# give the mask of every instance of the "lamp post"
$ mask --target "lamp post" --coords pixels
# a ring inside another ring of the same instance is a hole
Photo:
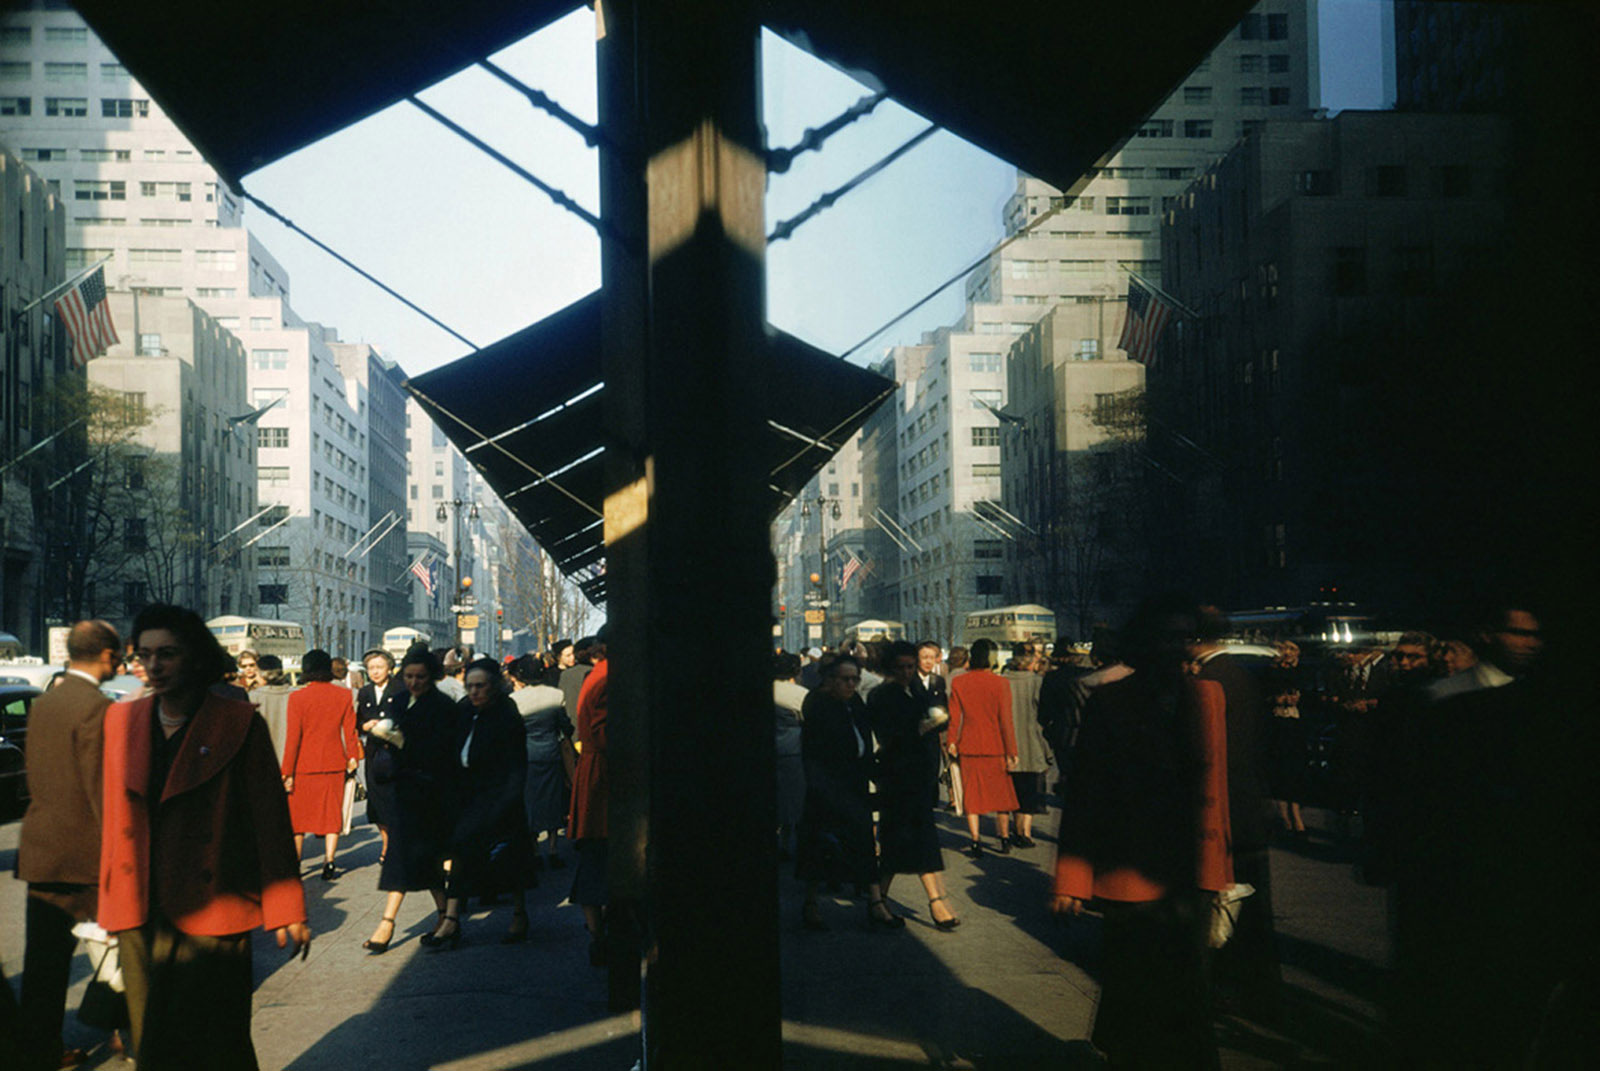
[[[819,493],[815,499],[801,501],[801,518],[809,518],[814,503],[817,512],[818,528],[819,570],[817,574],[817,603],[824,615],[823,641],[827,641],[829,612],[830,606],[828,571],[826,556],[825,518],[829,515],[837,522],[841,517],[840,501],[835,498],[830,498]]]
[[[463,577],[461,569],[462,549],[461,530],[461,518],[463,507],[467,509],[468,520],[477,520],[480,514],[476,501],[457,498],[440,502],[436,512],[436,519],[442,523],[451,518],[451,509],[454,513],[453,536],[455,591],[451,609],[456,621],[454,630],[455,646],[460,647],[462,643],[460,621],[460,614],[467,605],[466,599],[470,598],[470,579]]]

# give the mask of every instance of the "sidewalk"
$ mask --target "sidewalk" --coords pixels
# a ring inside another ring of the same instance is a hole
[[[316,875],[320,841],[306,844],[306,884],[315,938],[308,960],[290,960],[265,934],[257,937],[254,1040],[263,1069],[382,1067],[385,1071],[630,1068],[638,1057],[637,1016],[607,1013],[605,973],[587,965],[588,940],[578,909],[562,905],[573,870],[543,872],[543,885],[530,895],[531,933],[525,945],[501,946],[509,908],[469,914],[461,948],[432,953],[416,940],[432,928],[432,902],[424,893],[407,897],[390,952],[373,958],[359,947],[381,916],[383,897],[376,889],[376,830],[360,825],[341,847],[342,877],[325,884]],[[798,1069],[936,1067],[1018,1068],[1082,1066],[1097,989],[1090,972],[1098,926],[1091,920],[1062,925],[1047,912],[1054,815],[1040,820],[1034,849],[972,861],[957,850],[966,840],[954,817],[942,816],[947,885],[964,925],[949,934],[932,928],[920,885],[913,878],[897,878],[890,895],[909,925],[897,934],[866,930],[863,902],[841,898],[822,904],[831,931],[817,934],[799,928],[799,884],[785,878],[781,905],[785,1067]],[[1275,909],[1292,1011],[1281,1036],[1224,1019],[1225,1069],[1362,1063],[1377,1025],[1376,997],[1386,950],[1382,892],[1356,883],[1337,846],[1319,835],[1303,848],[1273,852]],[[23,884],[0,878],[0,956],[15,986],[21,971]],[[13,866],[18,823],[0,825],[0,868]],[[103,1038],[70,1020],[69,1043],[92,1046]],[[88,966],[80,955],[69,1005],[75,1009]],[[123,1068],[121,1059],[100,1051],[88,1067]],[[716,1009],[707,1008],[707,1029],[716,1029]]]

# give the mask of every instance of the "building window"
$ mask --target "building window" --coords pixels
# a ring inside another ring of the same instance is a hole
[[[44,76],[46,81],[86,81],[88,74],[88,66],[86,62],[44,62]]]
[[[980,575],[975,576],[975,589],[977,595],[1001,595],[1003,589],[1002,585],[1003,579],[1000,575]]]
[[[1190,119],[1184,121],[1184,138],[1209,138],[1213,136],[1213,120]]]
[[[974,479],[998,479],[1001,474],[1001,466],[997,463],[974,463],[971,468],[971,474]]]
[[[975,447],[991,447],[1001,445],[1000,428],[993,426],[979,426],[971,428],[971,445]]]
[[[161,356],[164,352],[162,346],[162,336],[158,333],[142,333],[138,335],[137,355],[142,356]]]
[[[87,43],[87,27],[50,26],[45,28],[45,42],[59,44]]]
[[[216,270],[237,271],[237,251],[233,249],[198,249],[195,254],[197,267]]]
[[[87,162],[131,162],[131,150],[118,150],[98,148],[96,149],[80,149],[80,159]]]
[[[262,606],[273,605],[282,605],[288,602],[287,595],[288,585],[280,583],[258,585],[259,596],[258,601]]]
[[[1397,269],[1396,287],[1406,296],[1419,296],[1429,293],[1432,286],[1433,264],[1431,246],[1403,246],[1396,249]]]
[[[101,62],[100,67],[100,75],[103,80],[123,78],[128,76],[127,70],[123,64],[116,62]]]
[[[126,185],[125,181],[101,180],[74,180],[74,200],[85,201],[126,200]]]
[[[32,68],[30,62],[20,61],[2,61],[0,65],[0,81],[24,81],[32,78]]]
[[[1266,97],[1265,88],[1258,86],[1246,86],[1239,89],[1240,104],[1244,106],[1260,106],[1266,104]]]
[[[196,287],[196,296],[200,298],[233,298],[237,296],[237,288],[231,287]],[[237,326],[237,318],[234,318],[234,326]]]
[[[1268,72],[1275,74],[1284,74],[1290,72],[1290,57],[1286,54],[1275,54],[1267,56]]]
[[[144,550],[147,546],[147,537],[146,522],[144,518],[133,517],[124,519],[123,534],[123,543],[126,548],[132,550]]]
[[[1174,120],[1151,120],[1142,125],[1135,135],[1141,138],[1169,138],[1173,136],[1174,126]]]
[[[251,349],[251,356],[252,367],[256,370],[286,370],[288,365],[288,351],[284,349]]]
[[[974,541],[972,554],[974,559],[983,560],[993,560],[1003,558],[1003,543],[999,540],[991,540],[979,539]]]
[[[1370,196],[1389,197],[1405,196],[1407,191],[1406,172],[1405,167],[1400,165],[1385,165],[1372,168],[1368,173],[1368,192]]]
[[[291,565],[290,550],[289,546],[262,546],[258,553],[258,565],[262,568],[287,568]]]
[[[1187,104],[1209,104],[1212,99],[1212,88],[1208,86],[1189,86],[1183,88],[1183,102]]]
[[[1106,215],[1149,215],[1151,211],[1151,198],[1147,196],[1108,197],[1106,199]]]
[[[444,495],[443,485],[435,484],[431,486],[431,497],[434,499],[443,499]]]
[[[289,444],[289,429],[281,427],[275,428],[258,428],[258,448],[262,449],[279,448],[287,448]]]
[[[64,161],[67,155],[67,150],[60,148],[22,148],[19,153],[24,161],[39,162]]]
[[[145,456],[134,454],[123,457],[124,481],[124,487],[130,490],[140,490],[146,487],[146,477]]]
[[[1443,198],[1455,198],[1468,196],[1470,192],[1470,174],[1467,166],[1457,165],[1443,165],[1434,168],[1434,183],[1436,195]]]
[[[969,366],[971,371],[975,373],[992,373],[1001,371],[1002,359],[1000,353],[974,352],[969,354]]]
[[[149,603],[145,581],[125,581],[123,586],[124,596],[124,611],[130,615],[135,615]]]
[[[112,98],[101,98],[101,113],[103,118],[147,118],[149,114],[149,101],[144,99]]]
[[[253,316],[249,318],[250,330],[269,330],[279,326],[273,317],[264,317]]]
[[[1337,296],[1354,296],[1366,293],[1366,251],[1364,247],[1337,247],[1334,252],[1332,289]]]
[[[1156,167],[1156,178],[1174,180],[1186,180],[1192,178],[1194,173],[1194,167]]]
[[[258,471],[260,482],[270,484],[287,484],[290,479],[290,469],[286,466],[259,466]]]
[[[192,202],[192,184],[188,182],[140,182],[140,194],[144,197],[167,199],[183,202]]]
[[[1296,173],[1295,185],[1297,192],[1310,196],[1331,196],[1334,192],[1334,173],[1330,170],[1310,170]]]
[[[1239,24],[1239,35],[1242,40],[1258,40],[1263,38],[1264,20],[1262,15],[1253,13],[1244,15]]]
[[[135,248],[129,250],[129,263],[136,265],[163,264],[173,264],[182,262],[182,251],[177,249],[151,249]]]
[[[0,28],[0,46],[29,46],[32,42],[32,28],[25,26],[6,26]]]
[[[123,417],[127,424],[135,426],[143,425],[146,420],[146,392],[122,392],[121,399]]]
[[[1099,338],[1080,338],[1075,353],[1075,359],[1082,361],[1098,360],[1100,356]]]
[[[1241,54],[1238,58],[1238,73],[1260,73],[1263,69],[1263,56],[1259,54]]]
[[[287,388],[264,387],[252,389],[252,406],[257,409],[283,399],[287,399],[289,392]]]
[[[27,116],[31,114],[31,97],[0,97],[0,116]]]
[[[1291,103],[1291,91],[1288,87],[1277,86],[1269,88],[1269,95],[1268,104],[1274,106],[1283,106]]]
[[[86,117],[88,112],[88,98],[72,98],[46,97],[45,102],[45,114],[49,117]],[[27,114],[26,111],[19,114]]]
[[[1267,40],[1285,40],[1288,36],[1288,16],[1285,12],[1275,14],[1268,14],[1266,18]]]

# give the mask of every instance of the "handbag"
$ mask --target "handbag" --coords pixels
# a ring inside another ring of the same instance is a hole
[[[1212,898],[1208,932],[1208,946],[1213,949],[1223,948],[1233,935],[1243,900],[1256,892],[1250,884],[1236,883],[1217,893]]]
[[[116,939],[94,922],[82,922],[74,926],[72,933],[84,941],[94,972],[86,987],[77,1015],[82,1024],[101,1030],[126,1029],[130,1023]]]

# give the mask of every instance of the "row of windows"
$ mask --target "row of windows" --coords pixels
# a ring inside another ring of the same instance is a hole
[[[1288,73],[1290,69],[1290,59],[1288,54],[1271,54],[1264,56],[1260,54],[1239,54],[1238,59],[1238,73],[1259,73],[1264,70],[1274,74]]]
[[[1177,121],[1169,119],[1159,119],[1146,122],[1136,132],[1136,137],[1145,138],[1173,138],[1178,128]],[[1214,130],[1214,122],[1210,119],[1191,119],[1182,121],[1182,137],[1191,139],[1212,138]]]
[[[87,26],[45,26],[43,39],[46,44],[87,44]],[[27,46],[33,44],[33,28],[29,26],[0,26],[0,47],[14,47]]]

